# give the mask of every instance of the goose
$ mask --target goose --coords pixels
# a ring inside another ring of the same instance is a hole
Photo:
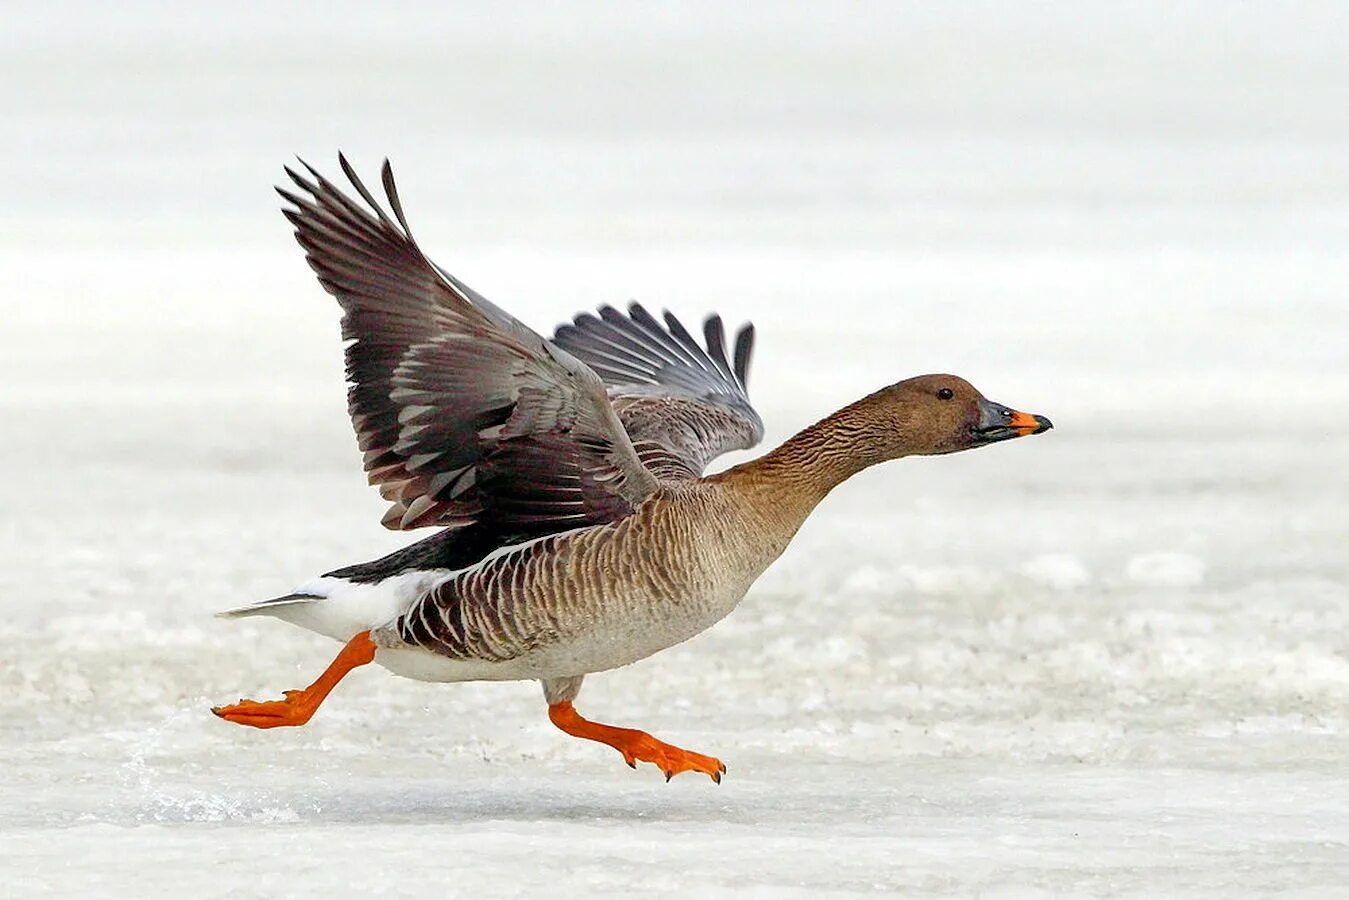
[[[283,212],[320,283],[341,305],[350,412],[369,481],[390,504],[382,524],[397,531],[435,526],[433,535],[374,561],[332,571],[282,596],[219,613],[226,617],[270,616],[338,640],[344,647],[313,684],[270,701],[243,700],[211,710],[223,720],[257,728],[304,725],[349,670],[373,662],[398,675],[426,681],[539,680],[551,722],[565,733],[614,747],[629,766],[651,762],[666,775],[701,772],[719,784],[727,768],[719,759],[670,745],[645,732],[586,720],[573,707],[586,675],[625,666],[693,637],[729,614],[833,487],[872,465],[906,456],[948,454],[1047,431],[1052,422],[990,401],[961,377],[932,373],[890,384],[806,428],[769,453],[716,474],[703,475],[707,463],[725,452],[753,448],[765,432],[745,388],[755,336],[752,324],[740,328],[729,351],[721,318],[706,318],[701,343],[668,311],[659,320],[639,304],[578,315],[546,339],[429,260],[412,237],[387,159],[381,170],[386,210],[340,153],[339,165],[364,206],[302,160],[303,173],[287,165]]]

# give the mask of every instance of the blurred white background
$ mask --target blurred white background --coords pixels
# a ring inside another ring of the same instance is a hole
[[[108,893],[463,889],[481,893],[676,890],[1203,893],[1288,887],[1331,891],[1349,881],[1349,806],[1342,789],[1349,721],[1349,303],[1349,8],[1342,4],[569,4],[491,4],[22,4],[7,6],[0,34],[0,422],[0,549],[0,788],[0,872],[24,893],[72,893],[97,874]],[[369,177],[391,156],[414,232],[437,262],[543,331],[583,308],[635,298],[695,320],[711,309],[760,329],[750,389],[775,441],[877,386],[929,370],[962,373],[992,398],[1054,418],[1052,434],[956,458],[904,461],[867,473],[832,497],[732,618],[692,643],[586,685],[590,713],[722,756],[732,769],[723,787],[629,772],[615,756],[553,733],[534,685],[428,686],[361,671],[305,730],[245,734],[205,715],[206,704],[300,686],[329,660],[332,645],[277,623],[216,623],[208,615],[407,542],[378,528],[382,502],[364,483],[346,416],[336,307],[309,274],[270,189],[296,154],[332,174],[339,148]]]

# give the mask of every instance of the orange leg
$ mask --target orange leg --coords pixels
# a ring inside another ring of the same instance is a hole
[[[269,728],[283,726],[298,726],[306,724],[332,689],[352,669],[370,663],[374,658],[376,649],[367,631],[361,631],[345,645],[336,658],[316,681],[303,690],[285,691],[285,700],[267,701],[242,700],[234,705],[211,708],[214,714],[229,721],[258,728]]]
[[[620,751],[629,766],[636,768],[636,761],[652,762],[663,771],[668,782],[674,775],[687,771],[703,772],[719,784],[727,768],[718,759],[689,751],[667,744],[640,730],[621,728],[592,722],[581,717],[569,702],[564,701],[549,706],[549,719],[560,729],[570,735],[606,744]]]

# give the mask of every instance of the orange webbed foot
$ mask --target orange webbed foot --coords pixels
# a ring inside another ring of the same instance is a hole
[[[214,714],[228,721],[257,728],[269,728],[285,726],[300,726],[306,724],[335,685],[352,669],[374,660],[376,648],[367,631],[362,631],[348,641],[336,658],[316,681],[305,689],[286,691],[283,700],[267,701],[240,700],[237,704],[211,708]]]
[[[630,732],[633,737],[612,744],[623,756],[628,765],[635,769],[637,761],[654,763],[664,774],[667,782],[676,775],[685,772],[699,772],[707,775],[716,783],[720,784],[722,776],[727,770],[725,765],[717,758],[686,750],[661,741],[642,731],[623,729]]]
[[[638,761],[654,763],[665,775],[667,782],[677,774],[690,771],[703,773],[719,784],[727,769],[720,760],[668,744],[643,731],[606,725],[586,720],[575,711],[570,702],[566,701],[549,706],[550,720],[563,731],[574,736],[606,744],[618,750],[630,767],[636,769]]]
[[[285,691],[285,699],[270,701],[241,700],[236,704],[211,708],[214,714],[228,721],[258,728],[268,728],[286,726],[300,726],[307,723],[317,709],[319,703],[308,696],[306,691]]]

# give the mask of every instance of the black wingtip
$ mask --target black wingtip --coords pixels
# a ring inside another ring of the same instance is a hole
[[[659,340],[665,344],[662,326],[647,310],[642,304],[636,301],[631,301],[629,307],[629,318],[643,326]]]
[[[323,180],[322,176],[317,169],[302,158],[297,155],[297,160],[317,183],[321,184]],[[292,177],[303,186],[307,183],[302,178],[298,178],[292,171]]]
[[[347,179],[362,195],[369,202],[368,192],[364,191],[364,186],[357,175],[353,166],[343,152],[339,151],[337,155],[339,166]],[[376,212],[380,212],[377,205],[372,203],[371,205],[376,207]]]
[[[739,381],[742,388],[747,389],[748,383],[748,372],[752,354],[755,337],[755,329],[752,322],[747,322],[739,330],[736,336],[733,365],[736,377]]]
[[[318,188],[315,182],[311,181],[290,165],[283,165],[283,170],[293,185],[313,196],[317,195]],[[307,163],[304,159],[297,156],[296,161],[317,180],[319,176],[315,169]],[[282,191],[278,186],[277,190]]]
[[[731,378],[732,373],[726,357],[724,325],[719,314],[713,313],[704,320],[703,326],[704,336],[707,347],[707,355],[718,369],[724,374]]]
[[[339,152],[338,157],[339,166],[351,184],[368,200],[369,196],[355,170],[343,153]]]
[[[706,355],[703,349],[684,326],[680,320],[669,310],[663,310],[663,318],[667,328],[676,341],[685,348],[691,358],[695,361],[699,368],[706,369],[700,360]]]
[[[381,181],[387,198],[394,214],[408,239],[415,242],[403,211],[397,189],[390,160],[386,157],[381,166]]]

